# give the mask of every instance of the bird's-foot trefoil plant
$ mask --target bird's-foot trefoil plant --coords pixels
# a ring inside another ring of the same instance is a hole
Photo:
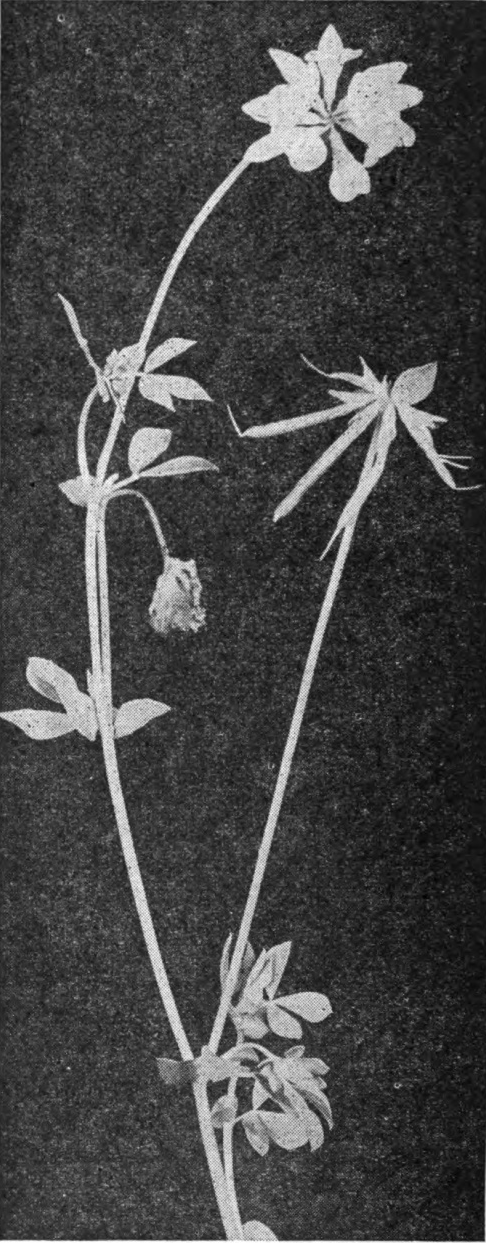
[[[355,437],[376,422],[362,479],[338,526],[341,542],[309,654],[276,787],[236,942],[228,938],[221,961],[221,998],[210,1036],[196,1057],[186,1035],[158,943],[135,850],[119,773],[117,748],[120,740],[170,711],[165,702],[137,697],[118,705],[112,679],[106,511],[110,503],[139,499],[151,522],[161,554],[161,568],[148,614],[154,631],[164,639],[173,629],[187,635],[198,633],[206,620],[195,561],[183,562],[170,553],[156,511],[143,490],[143,481],[216,471],[216,464],[194,455],[166,457],[173,431],[151,425],[132,430],[127,448],[128,469],[122,478],[111,462],[121,433],[127,427],[127,406],[134,387],[151,405],[178,416],[181,402],[207,402],[211,398],[195,380],[172,370],[195,342],[172,334],[150,351],[149,342],[179,265],[205,221],[245,170],[285,153],[296,172],[316,171],[331,152],[330,192],[342,204],[371,191],[369,168],[398,147],[411,146],[416,136],[400,114],[421,101],[421,91],[402,82],[407,65],[397,61],[355,73],[341,99],[335,97],[343,66],[363,53],[346,49],[334,27],[329,25],[316,46],[301,57],[275,49],[270,53],[285,82],[242,107],[245,113],[270,127],[267,135],[254,141],[188,226],[163,275],[137,342],[110,350],[103,366],[96,363],[73,306],[63,294],[59,297],[94,380],[80,413],[77,435],[77,475],[59,485],[68,501],[85,511],[85,564],[90,653],[85,689],[80,689],[73,675],[45,656],[28,658],[27,681],[35,692],[54,703],[55,711],[27,707],[0,714],[34,740],[49,740],[73,732],[92,742],[101,741],[107,780],[131,888],[154,975],[181,1061],[159,1058],[159,1070],[164,1084],[189,1084],[194,1095],[203,1143],[225,1234],[228,1239],[276,1238],[269,1227],[256,1220],[242,1224],[233,1175],[233,1134],[238,1123],[254,1149],[264,1155],[271,1141],[289,1150],[308,1144],[314,1151],[325,1136],[319,1115],[332,1126],[331,1108],[324,1092],[326,1063],[306,1055],[304,1044],[292,1045],[283,1056],[266,1045],[270,1036],[300,1042],[304,1023],[320,1023],[331,1011],[323,994],[308,992],[277,995],[291,948],[287,941],[255,956],[248,939],[319,652],[361,506],[381,474],[394,433],[397,413],[437,466],[443,478],[454,486],[448,466],[456,464],[435,454],[430,435],[431,418],[414,408],[426,393],[416,388],[425,369],[404,374],[391,391],[366,369],[363,377],[349,377],[360,393],[342,399],[340,409],[245,432],[246,437],[274,434],[353,412],[351,425],[280,507],[280,517]],[[106,437],[94,464],[87,435],[95,417]],[[366,148],[361,163],[347,147],[342,134],[350,134]],[[220,1055],[219,1047],[229,1019],[236,1032],[235,1042]],[[210,1105],[208,1085],[225,1084],[224,1095]]]

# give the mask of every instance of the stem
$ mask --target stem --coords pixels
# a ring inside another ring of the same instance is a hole
[[[131,488],[124,488],[118,491],[115,487],[110,494],[110,501],[114,499],[128,495],[134,495],[140,499],[146,508],[154,528],[155,534],[162,554],[164,565],[168,554],[168,547],[162,532],[157,515],[153,507],[145,495],[137,489]]]
[[[139,344],[145,352],[158,316],[173,279],[184,256],[197,233],[222,198],[249,164],[245,155],[209,198],[206,203],[196,216],[184,235],[172,258],[160,284],[143,328]],[[103,482],[116,441],[135,377],[133,377],[132,383],[125,393],[123,399],[118,402],[110,429],[99,459],[97,471],[97,480]]]
[[[86,444],[86,426],[89,413],[94,400],[98,392],[96,385],[88,396],[83,406],[78,427],[77,442],[77,448],[78,462],[80,474],[86,481],[89,480],[89,468],[87,459]]]
[[[243,1239],[243,1233],[241,1221],[236,1201],[231,1198],[225,1176],[211,1118],[205,1082],[200,1081],[194,1085],[193,1089],[197,1110],[201,1135],[217,1201],[227,1240]]]
[[[228,1198],[231,1204],[235,1219],[242,1231],[242,1224],[237,1199],[234,1175],[233,1142],[234,1124],[231,1123],[223,1126],[223,1150],[224,1172],[226,1182]],[[229,1103],[236,1103],[237,1075],[230,1079],[227,1097]],[[243,1043],[242,1036],[238,1032],[236,1049]]]
[[[208,1047],[213,1051],[217,1051],[242,962],[260,892],[261,887],[293,760],[319,654],[353,536],[355,525],[355,520],[345,528],[309,651],[276,784],[271,806],[259,851],[251,885],[227,979],[224,987]]]
[[[163,962],[149,908],[131,832],[119,774],[114,733],[112,707],[109,601],[105,525],[107,501],[102,500],[98,509],[88,510],[88,525],[90,544],[90,556],[86,558],[89,614],[99,722],[107,779],[130,883],[146,946],[163,1005],[183,1061],[195,1060],[186,1036]],[[243,1238],[240,1220],[228,1198],[226,1181],[212,1122],[205,1083],[200,1080],[194,1084],[193,1090],[203,1144],[215,1194],[227,1239],[239,1239]],[[98,546],[98,566],[99,604],[96,591],[96,539]]]
[[[173,279],[181,262],[194,238],[211,213],[248,165],[246,154],[230,173],[216,189],[196,216],[184,235],[175,252],[163,277],[148,315],[140,339],[140,346],[146,349],[157,318]]]

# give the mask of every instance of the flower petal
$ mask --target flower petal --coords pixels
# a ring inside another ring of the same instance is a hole
[[[70,718],[67,714],[41,710],[26,709],[0,713],[1,718],[17,726],[29,737],[34,740],[48,740],[72,732],[77,728],[75,720]]]
[[[456,483],[434,446],[431,432],[423,424],[419,424],[417,417],[420,413],[402,402],[399,407],[399,413],[402,420],[410,434],[429,459],[437,472],[446,484],[454,490],[458,490]]]
[[[374,431],[356,489],[344,508],[341,514],[333,534],[320,559],[324,559],[338,536],[345,528],[355,524],[361,509],[379,480],[385,468],[388,452],[392,442],[396,435],[396,417],[393,404],[390,402]]]
[[[308,414],[277,422],[249,428],[242,434],[241,438],[263,439],[300,430],[327,422],[339,417],[345,417],[359,407],[373,403],[373,397],[368,392],[366,402],[358,399],[354,402],[354,395],[349,394],[349,402],[325,410],[312,412]]]
[[[394,62],[374,67],[355,74],[352,79],[346,96],[339,106],[336,116],[340,123],[357,137],[368,143],[377,129],[391,122],[400,121],[400,112],[409,107],[417,105],[423,97],[423,92],[409,85],[401,85],[400,81],[408,66],[403,62]]]
[[[345,63],[362,55],[362,51],[345,48],[338,33],[333,25],[329,25],[324,32],[320,40],[315,54],[323,79],[323,92],[326,105],[329,109],[334,101],[338,81]]]
[[[299,481],[284,500],[277,507],[274,514],[274,522],[292,511],[305,493],[345,451],[351,443],[363,433],[377,415],[379,408],[378,401],[363,412],[355,416],[344,434],[336,439]]]
[[[391,393],[392,402],[399,404],[403,402],[407,405],[414,406],[426,398],[432,390],[435,384],[438,364],[435,362],[415,368],[409,369],[400,374],[393,386]]]
[[[366,194],[370,192],[371,186],[369,175],[363,165],[359,163],[348,149],[337,131],[331,129],[330,140],[333,157],[333,169],[329,184],[330,191],[339,202],[351,202],[358,194]]]
[[[381,159],[397,147],[410,147],[415,143],[416,135],[412,127],[400,120],[391,121],[377,128],[375,132],[368,138],[368,146],[364,158],[364,167],[368,168],[372,167]]]
[[[303,172],[311,172],[321,166],[327,158],[327,147],[315,130],[297,127],[290,131],[285,147],[285,152],[294,171]]]
[[[269,49],[269,54],[287,83],[302,89],[311,97],[319,90],[319,74],[315,72],[315,66],[310,65],[300,58],[291,53],[275,49]]]

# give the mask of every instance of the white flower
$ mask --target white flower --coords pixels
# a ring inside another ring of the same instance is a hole
[[[329,190],[341,202],[352,201],[358,194],[369,193],[371,186],[368,169],[397,146],[412,146],[416,134],[401,118],[402,110],[419,104],[424,95],[417,88],[400,83],[408,65],[402,62],[385,64],[354,74],[345,98],[334,105],[336,89],[344,63],[362,55],[361,50],[346,49],[333,25],[327,27],[316,50],[310,52],[302,59],[289,53],[271,49],[270,53],[287,84],[276,86],[266,95],[256,98],[243,106],[243,111],[256,120],[270,125],[270,133],[253,144],[247,153],[248,159],[255,162],[264,161],[285,153],[295,171],[308,172],[318,168],[327,158],[329,143],[333,161]],[[362,164],[353,156],[342,139],[339,129],[347,131],[367,146]]]
[[[320,424],[352,413],[348,428],[323,453],[278,506],[274,515],[275,521],[291,512],[309,489],[363,432],[374,425],[368,451],[356,489],[345,507],[323,557],[342,530],[355,524],[362,507],[384,471],[389,450],[397,432],[397,416],[429,459],[437,472],[448,486],[457,490],[472,490],[476,488],[458,488],[449,468],[468,469],[464,464],[464,455],[440,455],[433,445],[432,430],[446,419],[416,408],[433,390],[438,365],[434,363],[403,371],[391,387],[386,377],[380,383],[362,358],[363,374],[346,373],[324,373],[310,364],[318,373],[352,385],[356,391],[329,390],[331,396],[338,399],[338,405],[295,418],[248,429],[243,433],[243,437],[257,439],[283,434]]]

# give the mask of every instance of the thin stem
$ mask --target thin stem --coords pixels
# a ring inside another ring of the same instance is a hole
[[[110,630],[108,574],[105,523],[107,501],[100,501],[98,512],[97,531],[98,565],[98,577],[100,612],[100,624],[101,658],[107,716],[111,723],[113,716],[112,689],[111,634]]]
[[[217,1201],[227,1240],[236,1240],[243,1239],[243,1233],[241,1221],[237,1205],[233,1200],[229,1192],[212,1122],[205,1083],[200,1081],[194,1085],[193,1090],[196,1104],[201,1135]]]
[[[133,488],[124,488],[120,491],[115,487],[110,494],[110,501],[118,497],[122,497],[126,495],[133,495],[142,501],[149,514],[162,555],[164,562],[168,554],[168,547],[162,532],[157,515],[152,505],[142,492]]]
[[[234,1124],[230,1123],[223,1126],[223,1152],[224,1172],[229,1200],[232,1206],[234,1217],[242,1231],[242,1225],[237,1198],[234,1174],[233,1142]],[[237,1097],[236,1092],[238,1077],[234,1076],[230,1079],[227,1097],[229,1103],[236,1103]],[[238,1032],[236,1049],[244,1042],[242,1036]]]
[[[140,339],[140,346],[146,349],[158,316],[168,291],[180,264],[197,233],[217,205],[248,165],[246,154],[230,173],[216,189],[196,216],[184,235],[172,258],[161,282],[146,320]]]
[[[227,979],[224,987],[208,1047],[213,1051],[217,1051],[242,962],[259,896],[270,851],[282,804],[320,650],[353,536],[355,525],[354,521],[345,528],[324,599],[308,655],[281,764],[273,797],[257,860],[252,882],[240,927]]]
[[[96,385],[89,394],[83,406],[79,421],[77,439],[77,452],[80,475],[87,481],[90,474],[87,458],[86,445],[86,429],[88,416],[94,400],[98,392]]]
[[[155,296],[152,306],[145,322],[139,342],[140,347],[145,352],[158,316],[173,279],[183,258],[196,235],[211,213],[244,170],[249,164],[246,155],[216,189],[199,212],[187,230],[173,255]],[[100,483],[104,480],[115,444],[135,377],[134,376],[121,401],[118,401],[112,423],[98,462],[97,478]]]

